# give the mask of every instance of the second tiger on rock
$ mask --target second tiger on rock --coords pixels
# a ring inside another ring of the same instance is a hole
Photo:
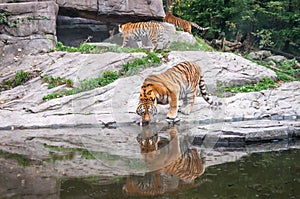
[[[163,25],[157,22],[151,21],[149,22],[142,22],[132,23],[130,22],[119,26],[119,32],[123,33],[123,43],[122,47],[126,47],[127,44],[129,39],[132,38],[137,41],[137,44],[141,47],[142,47],[141,42],[142,44],[142,37],[148,37],[151,41],[153,45],[152,51],[156,50],[158,46],[158,43],[163,43],[164,41],[164,29]]]

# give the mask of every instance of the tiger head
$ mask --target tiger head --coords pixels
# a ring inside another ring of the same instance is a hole
[[[128,23],[120,25],[122,24],[120,24],[118,25],[119,29],[119,31],[120,33],[124,33],[125,29],[131,24],[133,23],[130,22]]]
[[[158,134],[155,134],[151,136],[147,137],[145,137],[140,134],[136,137],[136,139],[140,145],[141,153],[144,154],[145,154],[157,151],[158,149],[158,143],[160,139],[159,138]]]
[[[154,89],[152,84],[143,84],[141,88],[139,105],[138,106],[136,110],[136,113],[142,117],[142,121],[143,123],[147,123],[150,122],[154,115],[156,115],[157,111],[156,105],[157,103],[156,97],[156,93]]]
[[[124,29],[123,31],[124,27],[124,24],[122,25],[119,24],[118,26],[120,34],[121,33],[123,33]]]

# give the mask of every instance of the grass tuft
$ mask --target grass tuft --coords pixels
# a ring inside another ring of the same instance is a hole
[[[43,78],[42,82],[44,83],[48,83],[48,89],[50,89],[56,87],[60,85],[62,85],[66,84],[67,87],[73,87],[73,81],[70,79],[60,78],[62,77],[60,77],[47,76]]]
[[[225,91],[228,92],[236,93],[245,92],[254,92],[258,91],[265,90],[272,88],[276,88],[276,84],[272,79],[265,77],[263,80],[255,84],[247,84],[239,87],[233,86],[225,88]]]

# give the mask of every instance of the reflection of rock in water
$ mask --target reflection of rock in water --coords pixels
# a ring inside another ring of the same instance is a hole
[[[195,179],[203,174],[205,170],[205,158],[201,157],[197,148],[187,146],[186,140],[179,142],[178,132],[176,128],[172,127],[166,130],[170,134],[170,139],[161,140],[157,133],[153,133],[150,127],[144,127],[142,133],[138,135],[137,140],[140,146],[142,156],[146,166],[152,171],[145,174],[145,176],[131,176],[127,178],[126,184],[123,188],[124,192],[130,195],[136,195],[151,196],[165,194],[165,193],[179,191],[183,189],[195,186]]]

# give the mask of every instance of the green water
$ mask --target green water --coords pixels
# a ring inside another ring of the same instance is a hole
[[[205,199],[216,198],[220,199],[225,198],[236,198],[240,199],[247,198],[261,198],[284,199],[288,198],[293,199],[300,199],[300,150],[295,149],[293,150],[281,151],[262,153],[255,153],[242,158],[237,161],[208,167],[203,175],[195,180],[194,184],[188,183],[181,183],[178,187],[172,188],[170,192],[166,191],[163,195],[150,196],[149,198],[174,198]],[[123,189],[127,181],[125,177],[116,177],[109,184],[101,185],[100,178],[78,179],[66,179],[61,181],[61,187],[60,198],[99,198],[103,199],[128,198],[148,198],[137,194],[129,195],[124,193]],[[143,176],[129,176],[126,178],[136,179],[145,187],[149,185],[149,181],[145,180]],[[146,174],[151,176],[151,173]]]

